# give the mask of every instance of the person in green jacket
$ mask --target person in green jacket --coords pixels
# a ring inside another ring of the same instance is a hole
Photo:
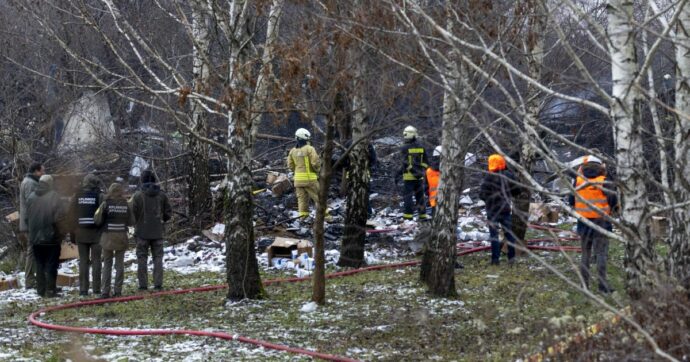
[[[136,253],[138,266],[137,271],[139,290],[143,291],[148,289],[148,276],[147,269],[149,248],[153,258],[153,281],[155,290],[163,290],[163,252],[164,242],[163,238],[164,228],[164,223],[170,220],[172,216],[172,209],[167,196],[160,188],[154,174],[149,170],[142,172],[141,181],[141,188],[131,197],[130,206],[134,216],[135,226],[135,235],[137,239]]]
[[[60,251],[60,244],[65,234],[65,218],[66,210],[59,196],[53,189],[53,178],[49,175],[43,175],[39,180],[36,190],[28,197],[24,222],[27,224],[29,240],[33,248],[33,252],[36,269],[36,290],[41,297],[58,297],[56,282]]]
[[[133,224],[133,215],[124,196],[124,191],[121,183],[114,183],[109,186],[107,197],[100,205],[94,217],[96,224],[100,225],[102,231],[100,240],[103,256],[102,293],[101,298],[109,298],[111,294],[111,283],[113,260],[115,260],[115,280],[113,297],[121,296],[124,277],[124,255],[128,245],[127,227]]]
[[[18,238],[24,254],[25,266],[25,288],[30,289],[35,288],[36,279],[34,262],[33,249],[32,245],[28,240],[28,226],[25,218],[27,211],[26,209],[28,197],[34,192],[38,185],[39,179],[44,173],[44,168],[42,164],[38,163],[33,163],[29,168],[28,172],[25,176],[20,185],[19,202],[20,207],[19,214],[20,218],[19,223],[19,231]]]

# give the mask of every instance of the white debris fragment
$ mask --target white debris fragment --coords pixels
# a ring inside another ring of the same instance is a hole
[[[218,235],[224,235],[225,231],[225,225],[221,223],[216,223],[218,224],[215,224],[212,230],[212,233]]]
[[[316,303],[312,301],[303,305],[300,309],[300,312],[306,313],[310,313],[315,312],[318,306]]]

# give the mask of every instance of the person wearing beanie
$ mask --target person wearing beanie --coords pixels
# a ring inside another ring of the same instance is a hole
[[[147,170],[142,172],[140,189],[133,195],[129,202],[129,206],[134,217],[135,235],[137,239],[136,253],[137,257],[137,274],[140,292],[148,289],[148,257],[150,248],[153,261],[153,281],[155,290],[163,290],[163,275],[164,223],[170,220],[172,216],[172,209],[167,196],[161,189],[153,172]]]
[[[58,297],[56,282],[60,251],[60,244],[65,234],[65,210],[59,196],[53,189],[53,178],[49,175],[42,175],[34,192],[28,197],[26,211],[25,220],[28,230],[28,236],[33,248],[34,260],[36,268],[36,290],[41,297]]]
[[[115,281],[112,296],[116,297],[121,295],[124,278],[124,256],[128,243],[127,227],[134,224],[133,219],[133,215],[124,195],[124,190],[121,184],[116,182],[110,185],[105,199],[100,205],[94,216],[96,224],[100,225],[102,229],[100,240],[103,256],[102,292],[101,298],[109,298],[111,295],[111,284],[113,261],[115,261]]]
[[[78,248],[79,256],[79,287],[81,296],[87,296],[89,289],[89,269],[91,269],[93,282],[92,287],[93,294],[97,295],[101,294],[101,248],[99,243],[100,233],[99,227],[94,221],[94,216],[97,209],[104,199],[104,196],[101,189],[101,182],[99,178],[93,174],[89,173],[84,178],[81,184],[81,188],[76,194],[70,202],[70,210],[69,214],[75,231],[75,240]]]
[[[511,222],[512,217],[511,212],[511,198],[518,190],[513,174],[506,167],[506,162],[503,156],[496,154],[491,154],[488,160],[488,172],[481,183],[479,195],[480,199],[484,201],[486,206],[486,214],[489,226],[491,246],[491,265],[498,265],[501,251],[501,245],[499,241],[499,228],[503,230],[506,239],[508,243],[508,262],[512,265],[515,255],[515,237],[512,231]]]

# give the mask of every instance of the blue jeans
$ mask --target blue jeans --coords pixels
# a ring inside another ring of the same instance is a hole
[[[500,260],[501,244],[498,239],[499,233],[499,227],[503,229],[505,237],[508,242],[508,259],[510,260],[515,257],[515,250],[514,246],[515,242],[515,238],[512,231],[511,220],[511,213],[503,213],[496,216],[489,220],[489,229],[492,253],[491,258],[492,262],[496,263]]]

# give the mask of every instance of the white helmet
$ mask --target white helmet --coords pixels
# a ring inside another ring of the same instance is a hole
[[[440,145],[433,150],[432,156],[435,157],[440,157],[442,153],[442,146]]]
[[[418,133],[416,128],[412,126],[408,126],[404,129],[403,134],[403,138],[407,140],[410,139],[416,138]]]
[[[307,130],[303,128],[300,128],[296,130],[295,134],[295,138],[301,140],[306,140],[304,141],[310,140],[311,136],[310,132]]]
[[[583,164],[592,163],[602,164],[602,160],[597,157],[592,155],[586,155],[588,156],[584,156],[582,162]]]

